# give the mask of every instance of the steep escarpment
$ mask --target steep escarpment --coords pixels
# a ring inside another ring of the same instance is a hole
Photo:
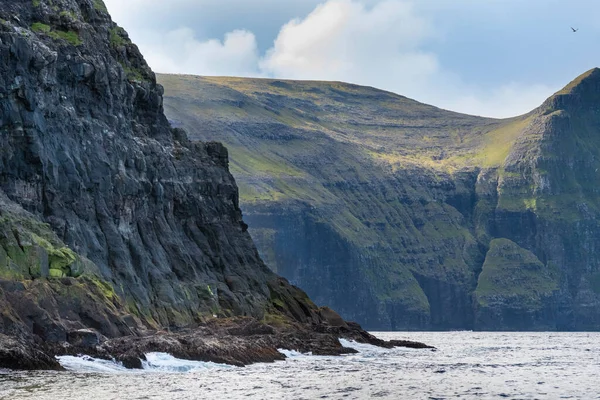
[[[495,214],[495,236],[508,238],[535,255],[544,267],[535,277],[542,280],[530,297],[537,304],[529,309],[547,316],[540,319],[552,328],[581,330],[600,329],[598,277],[600,272],[598,251],[594,244],[599,231],[598,218],[598,197],[600,141],[600,117],[598,111],[600,103],[600,69],[594,69],[584,74],[546,101],[535,113],[535,117],[516,142],[505,162],[498,183],[498,204]],[[510,291],[498,300],[504,303],[514,301]],[[527,280],[521,280],[523,288],[527,288]],[[498,308],[515,310],[514,306]]]
[[[245,316],[268,323],[320,323],[328,320],[302,292],[274,274],[262,262],[243,221],[238,202],[238,189],[228,169],[228,151],[219,143],[191,143],[183,130],[172,128],[163,113],[162,88],[125,31],[112,22],[101,0],[0,0],[0,333],[48,342],[64,342],[80,330],[88,327],[109,338],[142,334],[152,330],[191,327],[218,318]]]
[[[268,265],[306,290],[317,303],[332,304],[344,317],[355,319],[372,329],[599,329],[595,284],[598,271],[594,242],[598,231],[596,224],[596,157],[598,69],[587,73],[528,115],[506,120],[485,119],[448,112],[382,91],[341,83],[197,77],[160,75],[159,80],[166,88],[166,113],[173,123],[189,129],[192,139],[223,141],[231,151],[232,171],[240,185],[241,201],[251,233]]]

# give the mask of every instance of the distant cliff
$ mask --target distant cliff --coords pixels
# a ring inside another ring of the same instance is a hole
[[[373,329],[600,330],[600,247],[595,245],[600,234],[598,189],[600,179],[600,69],[587,72],[529,114],[508,120],[485,119],[444,111],[384,91],[336,82],[314,82],[159,75],[158,80],[166,87],[165,110],[173,124],[186,128],[193,140],[221,140],[230,150],[231,169],[239,184],[241,207],[263,258],[270,267],[307,291],[317,303],[331,304],[346,318],[354,319]]]

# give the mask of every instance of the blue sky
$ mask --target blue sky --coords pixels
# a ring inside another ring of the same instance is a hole
[[[600,65],[600,53],[596,50],[600,39],[600,1],[591,0],[257,0],[129,0],[105,0],[114,19],[128,31],[155,71],[204,75],[227,75],[346,81],[385,89],[440,107],[472,114],[500,117],[515,116],[535,108],[547,97],[584,71]],[[571,26],[580,29],[576,34],[571,31]]]

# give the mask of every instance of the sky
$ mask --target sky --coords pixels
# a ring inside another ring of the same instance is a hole
[[[596,50],[600,39],[600,1],[596,0],[169,0],[104,0],[114,20],[126,29],[155,72],[203,75],[262,77],[285,79],[334,80],[376,87],[443,108],[465,113],[493,117],[508,117],[523,114],[533,109],[580,74],[600,64],[600,52]]]

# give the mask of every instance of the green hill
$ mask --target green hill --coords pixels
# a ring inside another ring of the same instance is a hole
[[[598,222],[598,170],[600,162],[600,69],[587,72],[528,115],[506,120],[487,119],[449,112],[384,91],[336,82],[306,82],[277,80],[159,75],[158,80],[165,88],[165,110],[172,123],[185,128],[193,139],[222,141],[230,151],[230,168],[239,185],[241,207],[263,258],[270,267],[307,291],[317,303],[330,304],[344,315],[374,329],[600,329],[600,258],[595,245],[600,234]]]

